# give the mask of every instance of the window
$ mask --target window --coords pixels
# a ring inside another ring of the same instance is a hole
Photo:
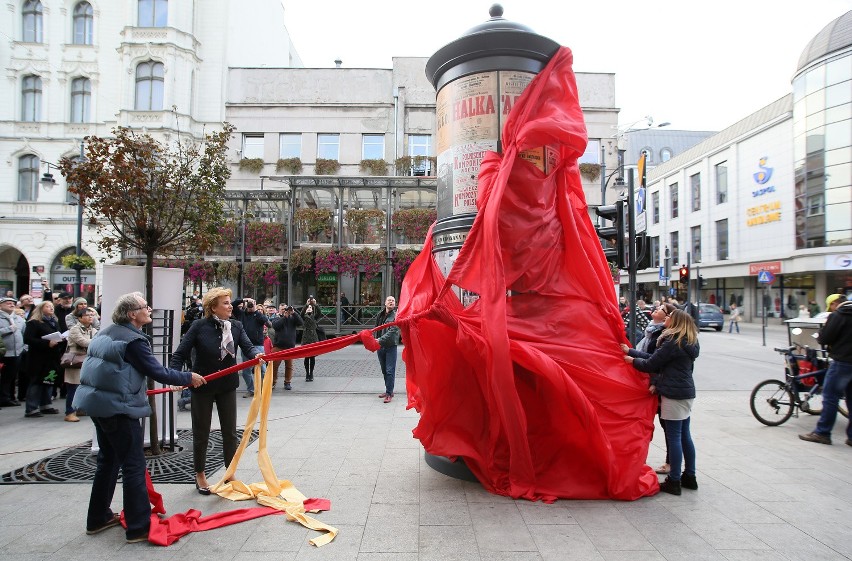
[[[652,223],[657,225],[660,221],[660,200],[659,191],[657,191],[652,193]]]
[[[36,201],[38,196],[38,184],[40,163],[38,157],[34,155],[26,155],[19,158],[18,175],[18,201]]]
[[[672,150],[669,148],[663,148],[660,152],[660,158],[662,163],[666,162],[670,160],[672,156]]]
[[[74,9],[73,18],[73,43],[80,45],[93,45],[93,10],[90,3],[85,1],[77,4]]]
[[[645,161],[646,165],[652,163],[653,161],[653,150],[649,147],[645,147],[640,151],[640,155],[643,154],[645,155]]]
[[[168,5],[167,0],[138,0],[138,27],[164,27],[167,25]]]
[[[339,143],[340,139],[338,134],[317,134],[317,158],[335,160],[339,160]]]
[[[292,158],[301,158],[301,133],[281,133],[279,139],[279,158],[285,159]]]
[[[660,241],[659,237],[650,237],[650,262],[651,266],[658,266],[661,262],[659,249]]]
[[[584,154],[579,158],[578,163],[585,163],[600,164],[600,139],[589,139]]]
[[[696,226],[691,228],[691,240],[692,262],[695,263],[701,262],[701,226]]]
[[[690,178],[691,205],[692,211],[698,211],[701,207],[701,203],[700,199],[701,195],[701,187],[700,174],[693,174]]]
[[[135,110],[160,111],[163,107],[164,67],[162,63],[153,61],[149,61],[138,64],[136,71],[136,91]]]
[[[676,218],[679,216],[678,199],[678,192],[679,190],[677,182],[669,186],[670,193],[671,207],[671,218]]]
[[[816,216],[824,214],[824,193],[821,193],[813,195],[807,197],[806,215],[809,217]]]
[[[261,134],[245,134],[243,137],[243,141],[241,157],[252,159],[258,158],[263,159],[264,157],[264,136]]]
[[[366,134],[362,136],[362,159],[377,159],[379,160],[384,159],[384,135],[368,135]]]
[[[728,260],[728,219],[716,221],[717,247],[717,260]]]
[[[716,196],[717,204],[722,204],[727,202],[728,198],[728,191],[727,168],[726,162],[723,162],[715,166],[716,189]]]
[[[28,0],[23,4],[22,15],[22,38],[23,42],[41,43],[43,34],[43,8],[41,2],[37,0]]]
[[[670,246],[671,250],[670,253],[673,265],[680,261],[679,256],[679,232],[672,232],[670,235]]]
[[[430,169],[430,163],[428,159],[432,152],[431,147],[431,135],[409,135],[409,155],[413,158],[417,158],[417,162],[412,167],[412,175],[419,176],[425,175]]]
[[[41,120],[40,112],[42,92],[42,85],[40,77],[31,75],[23,77],[22,88],[22,108],[21,121],[37,122]]]
[[[78,123],[84,123],[90,121],[91,84],[89,79],[85,78],[77,78],[72,81],[71,98],[71,122]]]

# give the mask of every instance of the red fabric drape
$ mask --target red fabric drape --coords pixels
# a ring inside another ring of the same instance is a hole
[[[480,166],[477,218],[447,280],[443,278],[431,255],[431,237],[405,276],[398,319],[404,338],[409,405],[422,414],[414,433],[430,454],[462,458],[490,492],[517,498],[552,500],[558,498],[613,498],[630,500],[658,492],[657,477],[645,463],[657,401],[648,392],[648,380],[625,363],[618,343],[626,341],[609,270],[587,211],[577,160],[588,142],[569,49],[563,47],[528,87],[510,114],[503,131],[503,154],[488,153]],[[520,151],[546,145],[558,150],[560,164],[547,175],[517,156]],[[480,298],[465,310],[450,289],[452,284],[480,294]]]

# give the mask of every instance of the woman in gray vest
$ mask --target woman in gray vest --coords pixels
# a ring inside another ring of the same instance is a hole
[[[122,470],[127,543],[147,541],[151,510],[146,485],[146,467],[141,419],[150,415],[151,411],[146,394],[146,375],[163,384],[199,387],[206,382],[199,374],[165,368],[154,356],[148,339],[140,328],[152,321],[151,310],[141,293],[135,292],[119,297],[112,315],[113,324],[102,330],[91,342],[81,372],[80,384],[73,401],[73,408],[87,411],[95,426],[99,450],[87,517],[87,534],[95,534],[119,524],[121,519],[110,509],[119,470]]]

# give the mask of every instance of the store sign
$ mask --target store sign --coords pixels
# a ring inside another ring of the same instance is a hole
[[[52,278],[52,284],[55,285],[73,284],[77,282],[77,278],[75,273],[60,273],[58,274],[54,274]],[[80,279],[81,284],[95,284],[95,275],[81,275]]]
[[[746,213],[748,217],[747,222],[747,227],[749,227],[781,221],[781,200],[758,205],[747,208]]]
[[[825,256],[825,270],[838,271],[852,271],[852,254],[846,253],[845,254],[829,255]]]
[[[749,276],[758,276],[762,270],[774,274],[782,274],[782,266],[781,261],[773,261],[769,262],[749,263]]]
[[[324,273],[326,274],[321,274],[317,276],[317,281],[320,282],[336,282],[337,280],[337,274],[335,273]]]

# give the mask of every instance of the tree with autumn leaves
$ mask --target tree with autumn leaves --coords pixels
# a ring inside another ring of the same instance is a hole
[[[133,249],[145,256],[146,299],[154,307],[153,280],[154,258],[202,254],[218,241],[218,227],[223,221],[225,182],[231,176],[226,156],[227,143],[234,128],[226,122],[221,130],[207,134],[200,140],[179,140],[164,144],[145,133],[122,127],[113,130],[114,137],[106,138],[92,136],[85,139],[85,159],[62,158],[58,167],[67,181],[69,191],[76,194],[85,208],[91,223],[96,224],[99,236],[98,247],[108,254]],[[152,400],[151,434],[156,434],[156,409]],[[153,439],[151,449],[154,454],[160,453],[157,439]],[[149,388],[154,385],[149,378]]]

